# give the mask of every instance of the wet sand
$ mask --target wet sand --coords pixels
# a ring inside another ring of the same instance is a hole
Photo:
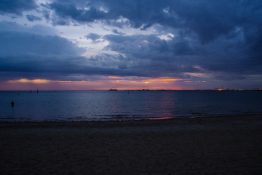
[[[60,175],[104,174],[108,175],[115,174],[133,174],[138,175],[143,174],[162,175],[199,174],[246,174],[244,175],[262,174],[262,116],[233,116],[229,117],[202,118],[186,119],[179,119],[156,121],[95,122],[0,122],[0,174],[23,174],[29,175],[41,174],[46,175],[53,174]]]

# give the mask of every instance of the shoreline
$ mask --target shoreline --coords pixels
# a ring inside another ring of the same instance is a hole
[[[133,126],[161,125],[170,124],[174,125],[183,124],[193,124],[221,123],[239,121],[237,122],[258,121],[262,121],[262,114],[245,114],[237,115],[224,115],[206,116],[200,115],[202,116],[182,117],[170,117],[156,118],[158,117],[152,118],[128,118],[124,119],[121,118],[101,120],[44,120],[15,120],[17,119],[11,120],[0,120],[0,128],[3,127],[15,126],[20,127],[35,126],[39,125],[48,126],[57,126],[66,127],[70,126],[75,127],[85,126],[87,127],[91,126],[95,127],[112,126],[121,126],[123,127],[128,125]]]
[[[38,174],[42,175],[51,174],[61,175],[86,174],[99,175],[106,174],[110,175],[121,174],[132,175],[141,174],[145,175],[154,174],[162,175],[171,174],[181,175],[192,174],[219,174],[228,175],[237,174],[241,175],[258,174],[262,174],[262,169],[261,165],[262,161],[262,115],[250,117],[246,116],[198,118],[184,118],[167,120],[102,122],[0,122],[0,168],[2,174],[8,174],[17,175],[24,174],[31,175]]]

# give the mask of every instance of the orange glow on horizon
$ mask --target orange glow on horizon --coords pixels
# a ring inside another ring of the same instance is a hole
[[[123,77],[117,76],[109,76],[109,78],[114,79],[121,79]]]
[[[145,78],[144,83],[148,84],[151,83],[170,83],[180,80],[180,79],[175,78],[161,77],[159,78],[154,78],[146,79]]]
[[[170,77],[146,78],[148,77],[132,77],[126,76],[128,77],[112,76],[101,76],[96,79],[75,81],[52,80],[44,79],[31,79],[23,78],[15,80],[9,80],[5,82],[0,85],[0,89],[4,89],[11,90],[11,89],[18,90],[28,90],[37,88],[41,90],[99,90],[106,90],[110,89],[127,90],[138,90],[142,89],[157,90],[161,89],[162,90],[179,90],[184,89],[175,84],[175,83],[181,79]]]
[[[31,79],[21,78],[23,79],[13,80],[9,80],[8,83],[25,83],[40,84],[46,84],[52,82],[50,80],[44,79]]]

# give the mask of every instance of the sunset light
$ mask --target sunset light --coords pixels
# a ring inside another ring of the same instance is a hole
[[[24,78],[15,80],[9,80],[5,82],[0,85],[0,89],[4,89],[7,87],[14,90],[20,89],[27,90],[31,90],[35,88],[42,89],[51,90],[55,90],[59,89],[64,90],[106,90],[110,89],[127,90],[151,89],[154,90],[162,89],[171,90],[177,90],[182,88],[176,82],[181,80],[176,78],[164,77],[153,78],[133,77],[107,76],[109,77],[102,77],[94,79],[77,81],[78,80],[72,81],[53,80],[41,79],[28,79]]]
[[[0,0],[0,175],[7,175],[188,175],[214,174],[225,175],[262,175],[262,16],[262,0]]]

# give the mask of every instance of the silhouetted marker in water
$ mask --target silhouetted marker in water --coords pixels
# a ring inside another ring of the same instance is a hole
[[[11,101],[11,107],[14,108],[15,104],[15,102],[13,101]]]

